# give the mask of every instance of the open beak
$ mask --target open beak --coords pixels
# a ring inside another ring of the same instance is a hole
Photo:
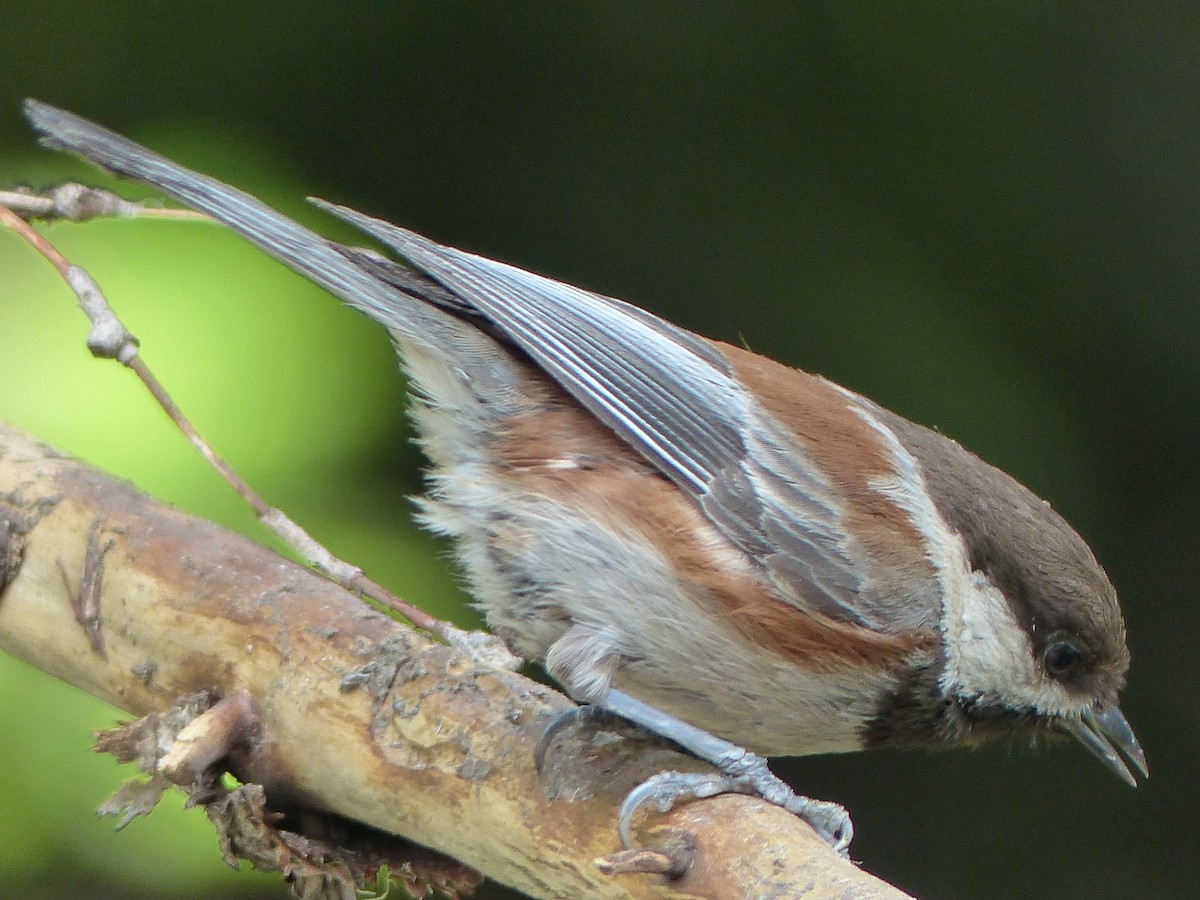
[[[1130,769],[1130,765],[1144,778],[1148,778],[1148,769],[1144,753],[1124,716],[1116,705],[1097,703],[1086,708],[1079,719],[1071,718],[1062,720],[1066,730],[1111,770],[1131,786],[1137,786],[1137,778]]]

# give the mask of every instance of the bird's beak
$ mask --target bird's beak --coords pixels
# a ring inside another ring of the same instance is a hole
[[[1144,778],[1148,778],[1148,769],[1144,753],[1124,716],[1116,705],[1098,702],[1082,710],[1080,718],[1068,718],[1063,720],[1066,730],[1103,763],[1131,786],[1137,786],[1137,780],[1127,762]]]

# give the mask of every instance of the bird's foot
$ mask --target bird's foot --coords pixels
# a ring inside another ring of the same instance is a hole
[[[681,800],[703,799],[725,793],[736,793],[757,796],[794,814],[810,824],[831,847],[844,856],[853,836],[853,826],[848,812],[841,805],[796,794],[788,785],[771,772],[766,759],[668,714],[618,690],[610,690],[600,703],[568,709],[552,720],[540,738],[535,751],[535,763],[541,772],[549,746],[562,731],[574,724],[592,728],[617,721],[632,723],[653,734],[669,740],[718,769],[717,773],[664,771],[635,787],[624,800],[618,818],[618,831],[622,845],[628,850],[635,849],[632,833],[632,818],[650,802],[661,812],[666,812]]]

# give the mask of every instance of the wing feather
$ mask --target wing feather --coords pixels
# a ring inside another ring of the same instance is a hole
[[[838,619],[865,622],[856,605],[865,581],[850,552],[835,492],[816,472],[797,440],[758,406],[733,377],[727,361],[701,338],[628,304],[501,263],[438,244],[418,234],[347,209],[320,204],[397,251],[407,262],[457,296],[533,359],[581,403],[690,494],[713,524],[761,565],[782,596],[799,607],[814,609]]]

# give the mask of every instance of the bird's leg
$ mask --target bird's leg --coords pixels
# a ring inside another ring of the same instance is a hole
[[[669,811],[679,800],[701,799],[724,793],[737,793],[755,795],[804,819],[837,851],[844,854],[852,839],[853,829],[849,815],[841,805],[800,796],[770,771],[766,759],[668,714],[621,691],[610,689],[598,703],[568,711],[552,721],[539,741],[536,756],[539,768],[552,739],[567,726],[582,721],[590,724],[606,715],[614,715],[638,725],[654,734],[672,741],[719,770],[716,774],[664,771],[635,787],[626,797],[618,817],[618,832],[624,848],[633,849],[632,819],[641,807],[652,801],[661,812]]]

